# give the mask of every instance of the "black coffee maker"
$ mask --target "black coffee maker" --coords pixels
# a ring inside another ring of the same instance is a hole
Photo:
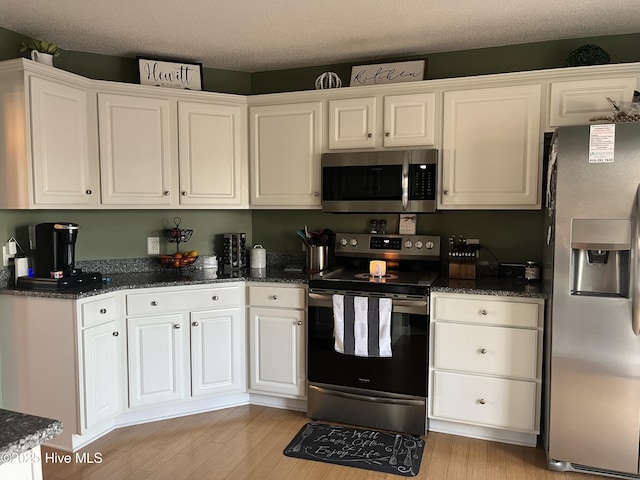
[[[81,272],[75,268],[75,246],[77,238],[79,226],[74,223],[42,223],[35,226],[34,272],[36,277],[48,278],[60,276],[64,277],[73,275]]]
[[[34,277],[18,277],[17,286],[21,288],[49,290],[66,290],[70,289],[85,290],[100,288],[102,283],[102,275],[97,272],[85,272],[75,267],[75,249],[79,228],[78,224],[67,222],[58,222],[54,223],[43,223],[35,225],[32,240]]]

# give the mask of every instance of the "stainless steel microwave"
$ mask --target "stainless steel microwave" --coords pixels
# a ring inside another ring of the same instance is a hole
[[[322,174],[322,211],[337,213],[432,213],[436,211],[437,159],[437,150],[430,149],[410,150],[336,153],[324,153],[321,158]]]

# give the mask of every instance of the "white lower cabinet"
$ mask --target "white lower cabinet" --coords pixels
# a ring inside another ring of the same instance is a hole
[[[172,401],[184,399],[186,392],[186,381],[185,370],[188,363],[188,332],[183,314],[178,313],[165,315],[131,318],[127,319],[129,390],[129,407],[135,407],[154,404],[165,401]]]
[[[123,411],[123,395],[126,376],[124,372],[125,359],[123,322],[116,292],[79,300],[8,295],[0,295],[0,362],[2,386],[2,408],[62,421],[64,428],[63,432],[51,440],[48,445],[67,450],[74,450],[89,438],[113,428],[115,418]]]
[[[306,398],[306,350],[305,346],[306,302],[306,289],[301,287],[288,287],[265,283],[260,285],[252,285],[248,286],[249,298],[250,364],[249,371],[250,379],[249,384],[250,392],[294,398]]]
[[[222,286],[145,289],[143,292],[126,294],[127,313],[129,391],[129,407],[133,408],[183,400],[188,398],[223,393],[238,393],[246,390],[245,353],[244,289],[241,283]]]
[[[544,299],[431,292],[431,311],[429,385],[429,417],[432,430],[535,446],[540,422]]]

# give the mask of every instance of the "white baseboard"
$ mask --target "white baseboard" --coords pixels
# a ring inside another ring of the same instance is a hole
[[[114,419],[104,423],[81,435],[72,434],[70,442],[61,441],[60,437],[56,437],[45,443],[46,446],[73,453],[88,445],[103,436],[118,428],[201,413],[245,405],[258,405],[306,412],[306,400],[245,393],[218,396],[150,407],[140,407],[136,409],[128,409]]]
[[[533,433],[518,432],[488,427],[451,422],[439,420],[429,419],[428,424],[428,431],[464,436],[474,438],[531,447],[537,446],[537,435]]]

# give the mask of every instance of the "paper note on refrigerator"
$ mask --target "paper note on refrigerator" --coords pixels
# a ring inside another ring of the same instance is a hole
[[[589,163],[610,163],[614,161],[615,139],[615,124],[598,124],[590,126],[589,151]]]

